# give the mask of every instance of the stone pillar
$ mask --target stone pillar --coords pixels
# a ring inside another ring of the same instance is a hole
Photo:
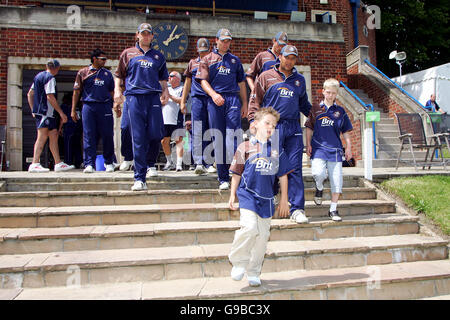
[[[356,74],[361,73],[361,66],[365,59],[367,59],[370,61],[369,51],[369,47],[368,46],[360,45],[347,54],[346,60],[347,66],[347,73],[350,74]]]
[[[8,63],[7,90],[7,147],[6,158],[10,165],[10,170],[22,170],[22,66],[18,64]]]

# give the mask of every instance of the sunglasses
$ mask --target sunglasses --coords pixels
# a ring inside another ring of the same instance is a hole
[[[169,77],[176,77],[176,75],[169,75]]]
[[[99,59],[103,61],[106,61],[108,59],[105,57],[97,57],[97,59]]]

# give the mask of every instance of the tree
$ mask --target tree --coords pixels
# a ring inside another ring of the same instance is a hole
[[[449,10],[447,0],[371,0],[370,4],[379,5],[381,12],[381,29],[376,31],[377,60],[378,67],[390,77],[394,77],[399,75],[398,67],[394,60],[389,60],[389,53],[394,50],[401,51],[405,51],[407,55],[407,60],[403,66],[403,73],[409,73],[418,71],[449,62],[448,54],[450,46]]]

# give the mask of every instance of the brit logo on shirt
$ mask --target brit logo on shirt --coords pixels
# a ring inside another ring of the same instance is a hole
[[[104,80],[98,79],[100,78],[95,78],[94,81],[94,85],[99,86],[103,86],[104,84]]]
[[[273,167],[273,163],[269,160],[265,158],[258,158],[253,161],[257,163],[256,164],[255,171],[266,172],[267,172],[271,171]]]
[[[229,75],[231,70],[230,68],[226,68],[225,66],[220,66],[216,69],[218,69],[218,74],[227,75]]]
[[[324,127],[333,126],[334,124],[334,120],[329,119],[331,118],[325,116],[325,117],[320,118],[317,120],[321,121],[321,126]]]
[[[291,98],[293,97],[293,92],[294,94],[293,90],[289,90],[289,89],[284,87],[280,87],[279,89],[278,87],[278,91],[280,91],[280,97]]]
[[[151,68],[153,64],[153,62],[143,59],[138,60],[139,64],[140,62],[140,67],[145,68]]]

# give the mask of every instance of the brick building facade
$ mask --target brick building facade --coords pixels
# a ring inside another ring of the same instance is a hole
[[[217,17],[217,26],[229,28],[233,35],[232,52],[239,57],[244,65],[249,65],[258,52],[265,50],[271,45],[271,38],[275,33],[267,30],[286,30],[291,43],[298,48],[300,55],[299,66],[305,66],[309,73],[307,81],[311,103],[319,102],[322,98],[321,92],[323,81],[332,76],[346,83],[348,82],[346,56],[354,47],[353,15],[350,0],[329,0],[327,4],[320,4],[319,0],[309,1],[299,1],[299,10],[304,9],[307,13],[305,22],[292,22],[284,20],[286,15],[265,21],[263,27],[269,29],[257,31],[258,35],[254,37],[248,37],[243,29],[244,19],[253,20],[253,24],[258,23],[252,18],[226,18]],[[12,57],[19,58],[48,58],[88,60],[88,52],[96,47],[102,48],[110,59],[117,60],[123,49],[134,45],[134,38],[130,23],[126,31],[120,32],[119,25],[114,32],[104,32],[94,31],[95,27],[68,30],[60,22],[54,22],[54,27],[45,25],[40,29],[35,22],[15,23],[13,17],[11,21],[0,25],[0,106],[0,126],[8,123],[8,108],[12,108],[12,98],[8,96],[8,76],[9,64],[8,60]],[[197,31],[193,32],[193,17],[160,14],[160,12],[147,15],[137,12],[133,14],[137,21],[146,21],[152,23],[153,19],[160,21],[176,21],[180,18],[183,23],[190,23],[189,40],[188,48],[182,58],[168,62],[168,68],[184,69],[190,59],[196,56],[195,45],[199,37],[206,36],[211,43],[215,42],[215,34],[217,27],[213,26],[203,35]],[[33,14],[47,13],[48,17],[52,17],[53,12],[57,12],[56,21],[60,15],[64,18],[64,6],[60,9],[46,8],[22,7],[28,5],[36,6],[41,4],[35,1],[7,1],[2,0],[0,10],[18,10],[23,13],[33,10]],[[358,8],[359,43],[370,47],[371,62],[376,64],[374,30],[369,30],[368,36],[364,35],[362,30],[368,15]],[[333,21],[331,25],[315,22],[316,16],[324,12],[330,12]],[[108,19],[112,15],[120,15],[120,12],[110,12],[105,11],[101,19]],[[354,134],[353,141],[355,146],[360,145],[360,134]],[[76,70],[79,66],[63,64],[62,68]],[[306,36],[295,32],[304,28]],[[24,67],[38,68],[43,66],[31,66],[25,62]],[[356,159],[361,159],[361,153],[356,150]],[[90,14],[88,9],[83,9],[86,15]],[[28,105],[26,101],[22,101],[22,106]],[[93,14],[100,14],[97,9]],[[355,130],[359,124],[354,123]]]

